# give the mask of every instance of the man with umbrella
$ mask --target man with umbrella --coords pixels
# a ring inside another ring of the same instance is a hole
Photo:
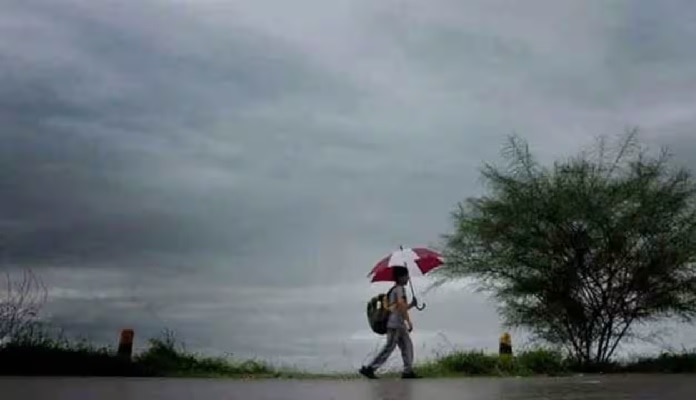
[[[398,345],[402,356],[403,368],[402,379],[408,379],[420,378],[413,372],[413,346],[410,336],[413,326],[409,314],[411,308],[416,307],[421,311],[425,306],[419,308],[415,295],[410,303],[407,302],[405,286],[409,283],[409,274],[407,265],[409,262],[425,273],[442,264],[440,256],[432,251],[424,249],[410,249],[406,250],[402,249],[379,262],[370,273],[373,282],[378,281],[395,281],[394,285],[389,291],[387,295],[389,315],[387,322],[387,341],[381,350],[370,363],[359,370],[362,375],[370,379],[376,379],[375,371],[383,365]]]

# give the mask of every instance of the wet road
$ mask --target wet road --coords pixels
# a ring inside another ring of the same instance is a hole
[[[696,375],[589,375],[574,377],[552,378],[476,378],[405,381],[384,379],[378,381],[356,380],[269,380],[249,381],[213,379],[108,378],[0,377],[0,398],[5,399],[540,399],[696,399]]]

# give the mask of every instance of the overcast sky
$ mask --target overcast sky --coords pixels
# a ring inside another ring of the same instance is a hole
[[[311,368],[349,368],[359,365],[382,341],[369,332],[364,313],[364,301],[384,286],[370,286],[365,276],[373,264],[400,244],[415,246],[435,245],[451,227],[449,213],[459,200],[482,192],[478,171],[483,161],[496,160],[505,135],[515,132],[528,140],[533,150],[544,162],[572,154],[601,134],[616,134],[636,125],[647,142],[672,147],[678,160],[694,167],[696,111],[696,4],[691,1],[613,0],[579,1],[393,1],[389,0],[239,1],[188,0],[146,1],[3,0],[0,6],[0,225],[2,265],[10,270],[31,266],[51,288],[45,317],[70,332],[114,345],[121,327],[135,327],[137,344],[164,327],[171,328],[194,349],[214,353],[227,352]],[[496,349],[500,326],[493,304],[469,288],[451,286],[427,292],[428,310],[415,315],[417,357],[452,346]],[[675,331],[672,345],[692,345],[681,328]],[[417,287],[424,292],[428,279],[418,278]]]

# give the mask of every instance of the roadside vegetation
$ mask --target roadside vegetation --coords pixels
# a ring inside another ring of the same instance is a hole
[[[149,340],[148,348],[129,359],[118,356],[114,348],[93,346],[84,341],[72,342],[66,339],[59,339],[42,336],[7,343],[0,347],[0,375],[99,376],[184,377],[209,377],[251,379],[348,379],[357,378],[356,373],[312,373],[297,369],[279,368],[260,360],[240,360],[229,357],[211,357],[187,351],[171,334],[165,332],[160,337]],[[521,352],[508,357],[476,350],[458,351],[438,356],[417,366],[417,372],[427,378],[482,376],[558,376],[582,373],[696,373],[696,350],[642,357],[592,366],[578,363],[558,351],[540,348]]]

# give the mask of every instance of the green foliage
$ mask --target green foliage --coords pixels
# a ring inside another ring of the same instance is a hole
[[[482,375],[493,374],[498,364],[498,357],[484,354],[483,352],[471,351],[466,352],[458,352],[443,357],[438,360],[438,362],[445,370],[453,372],[475,375]]]
[[[540,375],[555,376],[577,373],[696,373],[696,351],[684,351],[680,353],[664,353],[656,357],[646,356],[625,363],[581,364],[577,363],[575,359],[565,357],[560,351],[540,348],[522,352],[512,357],[501,357],[497,354],[487,354],[481,351],[460,351],[439,357],[432,361],[422,364],[417,367],[418,372],[426,377],[485,376],[536,376]]]
[[[630,335],[634,324],[676,315],[690,321],[696,314],[696,189],[691,175],[685,169],[671,169],[667,153],[650,158],[636,141],[634,134],[630,134],[613,151],[602,138],[597,149],[545,168],[533,158],[525,142],[513,137],[505,151],[508,166],[486,165],[482,172],[489,188],[486,196],[466,200],[453,215],[454,231],[445,237],[447,266],[439,275],[447,280],[454,278],[474,278],[485,289],[493,293],[500,304],[500,310],[509,326],[523,327],[549,343],[563,346],[579,364],[602,364],[609,361],[622,339]]]
[[[253,360],[239,361],[222,358],[206,357],[186,352],[183,346],[178,345],[172,333],[166,331],[161,337],[151,339],[149,348],[141,354],[135,356],[133,361],[117,356],[113,349],[106,347],[96,347],[83,340],[74,342],[59,336],[55,338],[43,331],[30,335],[25,335],[0,347],[0,374],[9,375],[70,375],[101,376],[219,376],[242,377],[265,377],[280,376],[280,372],[274,370],[264,363]]]
[[[117,356],[111,348],[93,346],[84,341],[75,343],[64,339],[52,339],[45,337],[31,341],[13,342],[0,347],[0,375],[41,375],[102,376],[150,376],[258,378],[301,379],[354,379],[359,377],[355,374],[319,374],[287,369],[279,370],[257,361],[235,361],[227,359],[204,357],[186,352],[170,335],[166,334],[162,337],[152,339],[147,350],[130,361]],[[579,372],[631,373],[696,373],[696,352],[664,353],[657,357],[642,357],[622,365],[610,363],[590,366],[577,364],[575,360],[566,358],[558,351],[541,348],[524,351],[511,357],[488,354],[481,351],[460,351],[438,357],[434,360],[415,366],[418,373],[428,378],[466,376],[523,376],[546,375],[553,376]],[[398,373],[385,376],[398,377]]]
[[[487,354],[482,351],[459,351],[439,357],[418,367],[418,372],[428,377],[449,376],[518,376],[541,375],[559,375],[569,372],[568,363],[564,358],[561,353],[544,349],[537,349],[523,352],[516,356],[500,356],[496,354]]]
[[[531,374],[542,374],[555,375],[562,374],[568,371],[569,366],[567,361],[561,352],[552,350],[542,349],[537,349],[520,353],[516,358],[518,367]]]
[[[150,339],[150,346],[146,351],[135,358],[135,363],[141,366],[150,375],[168,376],[177,375],[189,376],[198,375],[209,376],[213,375],[228,376],[251,376],[266,375],[271,376],[276,373],[266,364],[252,360],[237,362],[221,358],[205,357],[185,352],[184,346],[177,346],[176,340],[171,332],[165,331],[161,338]]]
[[[8,343],[0,348],[0,375],[71,375],[94,376],[136,376],[144,374],[136,365],[113,355],[109,348],[95,347],[83,341],[74,343],[62,338],[54,339],[47,336],[42,336],[31,339],[25,337],[21,340]]]
[[[684,351],[680,353],[663,353],[656,357],[642,357],[624,367],[625,372],[641,372],[646,373],[650,372],[669,373],[696,373],[696,351]]]

